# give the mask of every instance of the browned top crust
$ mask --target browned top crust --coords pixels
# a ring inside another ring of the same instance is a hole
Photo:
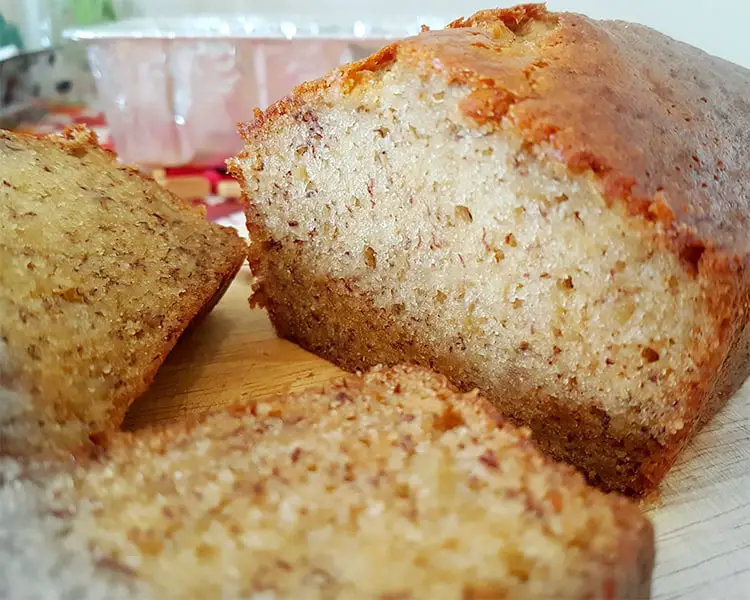
[[[293,97],[282,100],[242,129],[246,138],[268,121],[333,86],[352,92],[395,61],[406,62],[422,77],[441,73],[453,84],[468,86],[471,91],[461,106],[466,114],[482,127],[508,126],[520,132],[533,150],[560,160],[574,171],[594,174],[607,200],[624,202],[630,212],[661,223],[691,267],[710,257],[710,270],[736,274],[748,261],[749,241],[747,220],[750,201],[750,178],[743,173],[750,161],[750,71],[642,26],[619,21],[596,21],[577,14],[548,12],[542,4],[529,4],[508,9],[483,11],[451,23],[446,30],[429,31],[389,46],[369,58],[336,71],[326,79],[300,86]]]

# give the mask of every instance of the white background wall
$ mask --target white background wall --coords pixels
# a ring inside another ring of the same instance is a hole
[[[582,12],[596,18],[616,18],[630,20],[652,26],[674,37],[701,47],[711,53],[750,67],[750,0],[548,0],[549,9]],[[391,16],[404,18],[433,14],[440,17],[452,18],[468,14],[474,10],[500,4],[510,5],[516,0],[131,0],[143,12],[154,14],[182,14],[190,12],[256,11],[295,12],[327,18],[352,18],[375,19]],[[65,0],[0,0],[0,10],[6,17],[18,15],[23,3],[61,2]]]

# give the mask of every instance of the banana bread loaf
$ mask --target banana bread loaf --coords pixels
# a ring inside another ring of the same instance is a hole
[[[394,368],[347,379],[320,392],[313,391],[215,413],[198,422],[112,436],[102,454],[50,476],[42,469],[21,471],[6,460],[0,482],[0,596],[22,600],[56,591],[57,597],[166,599],[231,598],[347,599],[648,598],[654,550],[652,526],[629,500],[593,489],[570,467],[553,464],[532,447],[526,433],[502,422],[492,408],[475,393],[457,395],[444,378],[420,369]]]
[[[98,147],[94,133],[76,128],[61,136],[39,138],[0,131],[0,455],[72,450],[86,442],[90,435],[119,425],[130,402],[145,390],[163,359],[191,321],[217,301],[245,258],[245,243],[232,231],[206,222],[204,215],[134,170],[117,164],[112,154]]]
[[[696,427],[712,415],[749,373],[748,274],[750,179],[750,73],[640,25],[547,12],[541,4],[487,11],[388,46],[369,58],[302,87],[242,127],[247,149],[230,163],[247,196],[251,267],[259,280],[255,301],[266,307],[279,333],[348,369],[409,361],[437,368],[465,390],[477,386],[503,414],[530,427],[543,450],[572,463],[603,487],[637,495],[659,483]]]

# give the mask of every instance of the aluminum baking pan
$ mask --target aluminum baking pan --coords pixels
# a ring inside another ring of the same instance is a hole
[[[187,164],[218,165],[241,148],[241,143],[236,132],[236,124],[251,117],[254,106],[262,108],[282,97],[301,82],[319,77],[343,63],[359,59],[392,40],[417,33],[423,23],[439,28],[443,23],[436,18],[422,18],[402,23],[370,22],[355,20],[344,22],[317,22],[306,18],[235,15],[202,15],[176,18],[138,18],[92,27],[64,31],[65,38],[85,43],[101,106],[105,113],[116,149],[124,161],[152,167],[174,166]]]

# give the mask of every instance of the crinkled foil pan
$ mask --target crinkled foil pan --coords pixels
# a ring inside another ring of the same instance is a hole
[[[370,24],[360,21],[330,24],[291,19],[275,20],[252,16],[223,15],[157,19],[132,19],[97,27],[65,31],[65,38],[85,43],[101,106],[105,113],[115,146],[123,161],[149,167],[188,165],[218,166],[242,147],[235,124],[250,118],[254,107],[264,108],[290,92],[294,86],[304,81],[317,78],[341,64],[362,58],[390,41],[417,33],[424,22],[433,28],[443,26],[436,19],[424,19],[404,24]]]

